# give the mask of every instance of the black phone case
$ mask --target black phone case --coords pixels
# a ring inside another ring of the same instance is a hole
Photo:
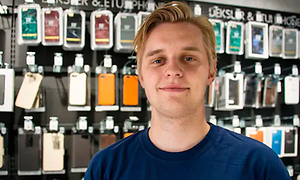
[[[73,135],[72,136],[72,168],[84,168],[88,167],[88,165],[91,159],[91,150],[90,139],[89,135],[85,135],[75,134]]]
[[[0,105],[4,105],[5,93],[5,75],[0,75]]]
[[[37,171],[41,169],[41,165],[40,146],[40,140],[41,136],[38,134],[34,134],[29,132],[25,134],[19,134],[18,150],[19,150],[18,154],[19,156],[18,157],[19,171]]]
[[[285,131],[285,153],[295,153],[294,149],[295,145],[295,139],[294,141],[295,134],[295,130],[288,130],[290,131]]]

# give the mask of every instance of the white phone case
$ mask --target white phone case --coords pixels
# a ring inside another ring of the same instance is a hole
[[[70,76],[69,96],[69,104],[72,105],[84,105],[86,104],[87,82],[87,75],[84,73],[71,73]]]
[[[43,77],[41,74],[37,73],[31,73],[29,72],[25,74],[22,84],[16,99],[15,105],[18,107],[20,107],[26,109],[31,109],[36,99],[37,94],[39,90]]]
[[[284,98],[285,104],[298,104],[299,102],[299,78],[297,77],[290,76],[286,76],[284,79]]]
[[[64,163],[64,135],[60,133],[44,133],[43,136],[43,170],[46,171],[62,171],[64,167],[63,165]]]

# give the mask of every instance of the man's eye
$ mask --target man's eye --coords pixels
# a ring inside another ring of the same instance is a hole
[[[191,61],[195,59],[191,57],[185,57],[185,61]]]
[[[158,64],[162,62],[162,60],[158,59],[152,62],[155,64]]]

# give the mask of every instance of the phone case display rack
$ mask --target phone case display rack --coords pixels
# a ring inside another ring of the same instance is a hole
[[[36,37],[34,32],[24,32],[20,39],[19,26],[15,25],[17,32],[12,29],[12,36],[16,35],[14,46],[22,47],[27,43],[26,53],[15,60],[3,59],[14,68],[8,67],[4,70],[14,70],[13,75],[2,76],[15,79],[14,83],[9,84],[14,93],[6,94],[5,99],[14,99],[14,103],[8,104],[0,110],[2,124],[0,142],[4,150],[0,174],[3,178],[12,179],[18,178],[43,179],[53,178],[60,179],[81,179],[87,163],[94,153],[121,138],[129,136],[133,132],[146,128],[150,125],[150,106],[137,81],[136,67],[128,47],[130,40],[124,38],[136,31],[139,23],[149,13],[144,10],[133,9],[129,12],[115,7],[99,11],[94,7],[68,6],[56,4],[56,14],[49,13],[50,7],[45,3],[38,3],[41,7],[36,13],[45,14],[36,22],[48,22],[48,26],[55,22],[59,27],[47,32],[43,25],[37,25],[36,33],[41,35]],[[208,89],[206,108],[207,120],[213,123],[261,141],[271,147],[281,158],[289,170],[294,169],[294,179],[300,172],[299,168],[298,127],[299,103],[295,97],[287,96],[286,90],[294,92],[297,75],[293,73],[293,66],[300,67],[297,51],[299,44],[297,27],[285,24],[285,18],[292,14],[281,12],[282,24],[276,21],[281,19],[277,12],[238,7],[238,9],[224,5],[218,5],[207,3],[189,2],[192,8],[197,7],[197,11],[208,17],[213,24],[217,40],[218,64],[218,79]],[[41,155],[35,158],[34,170],[23,166],[26,151]],[[116,22],[123,17],[119,13],[137,13],[143,11],[140,15],[123,19],[125,23],[131,23],[135,28],[122,26]],[[46,163],[48,158],[45,153],[55,153],[57,164]],[[31,89],[32,95],[18,97],[22,88]],[[20,23],[22,12],[11,14],[19,19],[11,18],[14,24]],[[229,9],[232,17],[226,15],[218,16],[222,9]],[[26,86],[22,85],[27,77],[29,83],[33,78],[35,83]],[[90,150],[85,153],[78,148],[84,144]],[[261,63],[261,73],[257,73],[255,63]],[[260,93],[255,93],[255,90],[246,87],[255,84]],[[88,155],[82,158],[87,162],[78,162],[79,154]],[[57,15],[63,20],[51,22],[51,18]],[[85,25],[77,22],[77,16],[85,20]],[[254,19],[247,19],[248,12],[252,12]],[[106,34],[99,30],[112,27]],[[269,14],[273,15],[274,21],[270,23]],[[279,74],[275,64],[279,64],[281,70]],[[233,13],[242,11],[241,17]],[[76,96],[78,91],[85,96]],[[236,62],[240,62],[240,69],[236,66]],[[27,25],[25,16],[22,24]],[[30,103],[25,99],[31,96]],[[134,91],[128,87],[137,87]],[[81,32],[77,27],[82,25]],[[22,6],[16,6],[22,11]],[[102,23],[110,19],[109,23]],[[105,84],[105,88],[100,84]]]

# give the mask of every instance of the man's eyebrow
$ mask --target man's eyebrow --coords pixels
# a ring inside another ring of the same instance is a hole
[[[187,46],[189,47],[184,47],[183,50],[188,51],[197,51],[201,52],[200,48],[191,46]]]
[[[163,50],[161,49],[155,49],[157,50],[153,50],[147,53],[146,56],[146,57],[150,57],[156,54],[163,52]]]

